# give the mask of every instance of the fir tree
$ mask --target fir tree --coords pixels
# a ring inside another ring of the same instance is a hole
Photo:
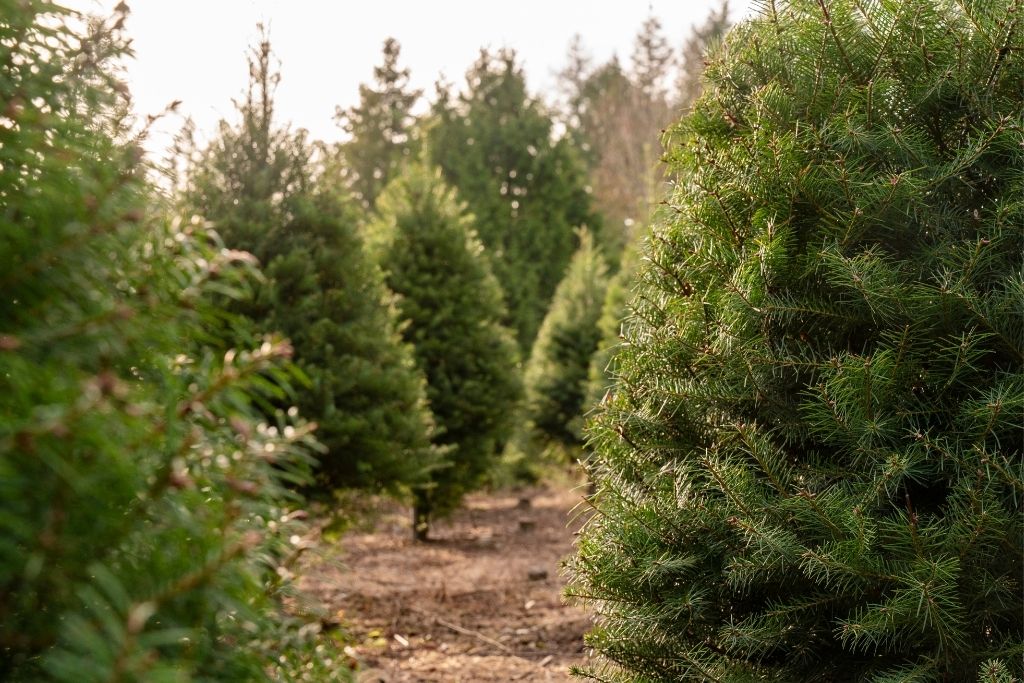
[[[464,494],[480,484],[508,435],[511,418],[521,391],[517,369],[516,348],[509,331],[500,324],[504,314],[500,288],[490,269],[490,263],[472,228],[472,223],[438,174],[415,165],[394,181],[379,198],[379,221],[371,227],[375,246],[390,288],[399,296],[398,306],[406,323],[403,336],[413,345],[418,364],[427,377],[429,402],[440,429],[435,443],[449,449],[447,466],[434,471],[430,485],[416,490],[414,534],[426,539],[431,519],[455,509]]]
[[[681,181],[669,200],[672,213],[650,238],[617,363],[617,388],[590,430],[598,512],[585,528],[572,567],[572,592],[596,606],[598,625],[588,640],[604,658],[591,674],[600,681],[1009,681],[1020,677],[1024,617],[1021,612],[1024,371],[1024,174],[1024,63],[1019,0],[966,4],[925,0],[885,3],[795,1],[765,4],[759,19],[734,29],[708,68],[705,95],[668,137],[670,165]]]
[[[179,144],[185,165],[182,193],[185,206],[216,222],[218,231],[229,245],[249,251],[265,262],[267,254],[261,249],[270,233],[281,229],[287,212],[284,200],[308,190],[311,184],[310,159],[312,151],[304,131],[294,132],[285,127],[277,126],[274,119],[274,97],[280,77],[268,37],[261,26],[261,40],[248,54],[249,83],[243,99],[235,103],[240,120],[236,123],[221,119],[216,137],[201,150],[190,137]]]
[[[409,69],[399,69],[400,44],[393,38],[388,38],[383,45],[383,63],[373,69],[376,86],[360,85],[360,103],[347,110],[338,109],[337,120],[350,138],[339,146],[348,185],[353,194],[367,209],[372,207],[378,195],[405,162],[416,154],[415,120],[411,112],[422,91],[409,89]]]
[[[304,416],[319,423],[318,436],[328,449],[320,458],[318,477],[323,489],[354,487],[393,491],[424,480],[436,458],[430,447],[431,418],[425,403],[425,386],[408,346],[402,343],[381,274],[365,255],[358,231],[360,216],[339,186],[336,173],[315,173],[306,136],[276,126],[273,121],[273,91],[279,77],[272,67],[270,44],[265,39],[250,55],[251,82],[246,98],[239,106],[240,124],[222,123],[219,136],[193,161],[185,192],[186,205],[212,219],[230,247],[251,252],[264,264],[268,279],[241,308],[256,328],[277,330],[292,339],[296,362],[310,379],[310,387],[298,397]]]
[[[524,375],[525,397],[525,416],[535,441],[572,450],[581,445],[581,420],[584,409],[590,361],[600,342],[599,320],[608,282],[607,267],[603,254],[594,244],[592,236],[584,232],[580,239],[580,247],[574,256],[553,298],[551,307],[541,327]]]
[[[448,182],[456,188],[475,217],[479,237],[488,250],[509,309],[509,319],[522,349],[529,350],[559,280],[577,245],[574,230],[584,224],[597,232],[599,219],[592,211],[579,156],[567,138],[553,139],[551,118],[540,102],[528,95],[525,80],[514,53],[505,50],[496,56],[484,51],[467,75],[467,90],[453,101],[448,92],[440,91],[428,136],[430,161],[441,167]]]
[[[317,436],[327,450],[321,457],[317,475],[321,488],[356,487],[399,493],[425,480],[438,457],[430,445],[433,421],[426,403],[425,384],[413,358],[412,349],[401,340],[397,317],[384,287],[382,275],[366,256],[361,238],[356,233],[359,217],[330,187],[318,187],[315,191],[288,199],[288,222],[267,241],[267,284],[257,302],[265,314],[261,324],[288,335],[295,350],[295,360],[310,379],[310,386],[298,396],[299,409],[318,422]]]
[[[345,676],[326,664],[332,649],[298,648],[306,639],[281,617],[280,592],[299,500],[283,484],[302,480],[309,465],[309,429],[281,413],[271,428],[252,407],[255,401],[282,400],[289,375],[281,365],[290,349],[282,340],[268,339],[255,351],[216,352],[196,341],[209,338],[221,315],[209,308],[209,289],[231,294],[245,287],[246,255],[223,249],[201,221],[170,220],[146,184],[138,146],[129,142],[123,84],[112,77],[112,62],[127,53],[119,28],[127,16],[123,7],[107,22],[89,21],[86,33],[70,28],[86,22],[49,3],[27,1],[0,5],[0,43],[7,52],[0,68],[0,101],[5,103],[0,142],[0,410],[0,679],[84,683],[120,680],[282,680],[309,671],[322,676]],[[294,649],[286,653],[279,646],[286,635]]]

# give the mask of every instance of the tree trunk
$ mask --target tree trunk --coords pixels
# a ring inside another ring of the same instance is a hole
[[[428,540],[429,529],[430,507],[426,496],[417,492],[414,496],[414,502],[412,512],[412,531],[414,540],[420,542],[424,542]]]

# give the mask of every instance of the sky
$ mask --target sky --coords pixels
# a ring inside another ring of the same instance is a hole
[[[529,87],[535,93],[551,93],[557,71],[564,66],[569,42],[576,32],[582,35],[584,47],[600,62],[616,54],[627,63],[635,34],[651,12],[660,19],[671,42],[680,47],[693,24],[701,24],[718,0],[518,0],[509,3],[490,0],[127,0],[132,11],[126,25],[136,56],[127,66],[128,81],[139,115],[158,113],[174,100],[181,100],[180,113],[193,118],[201,135],[209,135],[223,117],[233,121],[233,98],[240,96],[247,82],[246,49],[258,39],[257,22],[268,26],[273,48],[282,66],[276,104],[280,122],[308,129],[314,138],[333,142],[343,135],[333,120],[336,106],[348,107],[358,102],[358,84],[371,81],[373,67],[380,62],[382,42],[390,35],[402,45],[402,64],[410,68],[412,85],[431,95],[439,75],[458,86],[482,47],[514,47],[525,67]],[[166,148],[182,119],[167,119],[156,126],[149,145],[151,150]],[[106,14],[118,0],[64,0],[69,7]],[[729,4],[734,19],[748,12],[748,1],[734,0]]]

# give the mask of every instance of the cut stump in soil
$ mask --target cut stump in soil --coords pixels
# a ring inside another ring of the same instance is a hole
[[[577,491],[538,488],[523,492],[474,494],[452,518],[433,524],[428,543],[412,542],[408,510],[396,505],[387,508],[369,532],[349,532],[319,560],[305,568],[300,586],[321,601],[330,612],[338,614],[357,643],[352,653],[362,667],[358,680],[368,683],[476,683],[518,681],[572,681],[566,669],[587,659],[582,637],[592,622],[582,609],[564,605],[561,596],[564,583],[559,571],[560,561],[573,551],[574,526],[569,526],[569,512],[581,499]],[[520,526],[523,498],[529,498],[531,529],[523,530]]]

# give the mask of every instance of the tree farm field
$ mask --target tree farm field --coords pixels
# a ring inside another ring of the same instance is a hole
[[[586,661],[583,634],[592,624],[584,609],[565,604],[560,563],[572,550],[573,537],[579,525],[569,513],[580,500],[580,491],[567,483],[515,490],[470,494],[463,509],[432,527],[431,540],[419,543],[411,539],[408,507],[388,503],[363,527],[345,533],[334,545],[324,542],[325,551],[305,564],[299,584],[344,631],[348,655],[359,665],[358,681],[366,683],[432,682],[571,681],[568,666]]]
[[[452,3],[204,2],[204,13],[141,0],[0,0],[0,681],[52,683],[481,683],[586,680],[613,683],[1024,683],[1024,0],[748,0],[662,1],[688,14],[689,33],[660,22],[656,2],[518,1],[509,13],[480,2],[482,25]],[[272,7],[237,51],[237,83],[203,105],[221,119],[214,129],[189,115],[182,81],[163,75],[134,80],[131,60],[159,53],[175,74],[208,85],[221,60],[206,48],[242,37],[243,5]],[[569,52],[544,86],[529,46],[553,41],[541,28],[574,29],[563,35]],[[422,38],[433,47],[471,40],[454,73],[424,55]],[[609,54],[592,18],[621,33],[628,5],[640,30]],[[345,89],[339,68],[379,47],[379,63]],[[317,80],[305,117],[290,106],[290,86],[304,74]],[[156,110],[133,96],[153,84],[163,88]],[[508,32],[517,17],[531,21],[519,42]],[[354,27],[374,44],[343,39],[341,27]]]

